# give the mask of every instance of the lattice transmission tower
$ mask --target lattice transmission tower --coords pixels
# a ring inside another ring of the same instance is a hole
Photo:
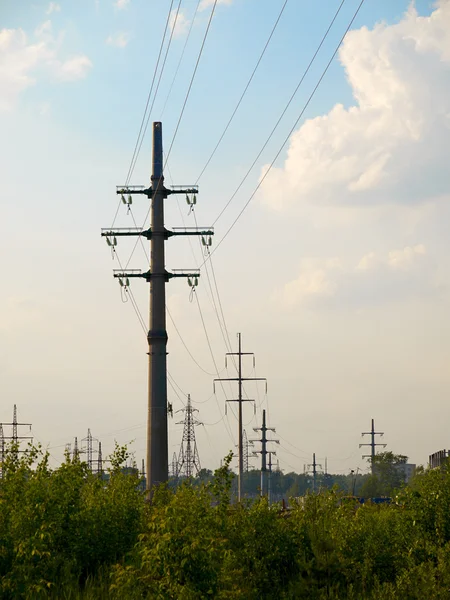
[[[190,395],[188,395],[187,403],[185,407],[176,412],[185,412],[185,419],[176,424],[184,424],[182,440],[176,468],[176,477],[182,476],[191,477],[198,474],[201,468],[199,455],[196,442],[195,433],[195,426],[203,424],[197,420],[193,414],[199,411],[192,407]]]

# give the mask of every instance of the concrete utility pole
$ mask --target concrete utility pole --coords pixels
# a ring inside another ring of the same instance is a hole
[[[169,231],[164,226],[164,201],[170,194],[186,194],[188,203],[195,204],[198,188],[183,189],[180,187],[168,189],[164,186],[163,161],[162,126],[161,122],[153,122],[153,159],[151,185],[148,189],[141,186],[119,186],[116,193],[122,196],[123,203],[129,206],[132,202],[132,194],[146,195],[151,203],[151,227],[144,232],[139,229],[129,228],[113,230],[102,230],[102,236],[106,237],[108,245],[113,246],[117,243],[117,236],[142,236],[150,240],[150,269],[144,273],[133,270],[129,272],[117,271],[113,274],[123,287],[128,287],[130,278],[139,277],[150,283],[150,324],[147,338],[149,363],[148,374],[147,468],[147,492],[150,500],[154,486],[168,481],[168,437],[167,374],[166,365],[167,345],[165,284],[174,277],[187,277],[191,287],[198,284],[199,270],[186,272],[183,268],[169,273],[165,268],[165,242],[169,237],[178,236],[200,235],[210,243],[213,231],[194,228],[179,228]],[[189,200],[188,194],[194,194],[193,199]]]
[[[362,436],[369,435],[371,436],[371,443],[363,443],[359,444],[359,448],[366,446],[371,446],[371,455],[363,455],[362,458],[371,458],[371,468],[372,476],[374,473],[375,463],[374,461],[376,453],[375,449],[377,445],[378,446],[386,447],[386,444],[376,443],[375,438],[376,435],[380,435],[382,437],[384,434],[384,432],[375,432],[374,419],[371,419],[371,432],[364,432],[361,434]]]
[[[264,408],[262,416],[262,426],[259,428],[254,428],[254,431],[261,431],[261,439],[251,440],[254,442],[261,442],[261,450],[253,453],[254,455],[261,454],[261,497],[266,495],[267,482],[266,484],[267,474],[267,455],[271,453],[267,449],[267,443],[271,442],[279,444],[279,440],[267,439],[267,432],[271,431],[275,432],[275,428],[271,428],[266,426],[266,411]]]
[[[217,378],[213,381],[238,381],[238,398],[227,400],[227,402],[238,402],[238,487],[238,501],[241,502],[243,472],[244,470],[244,465],[243,432],[243,427],[242,406],[243,402],[254,402],[254,399],[243,398],[243,381],[265,381],[267,386],[267,378],[247,377],[242,377],[242,356],[247,355],[253,355],[253,367],[255,364],[254,353],[242,352],[241,345],[241,333],[238,333],[238,352],[234,353],[232,352],[226,353],[226,356],[238,356],[238,366],[237,364],[238,377],[232,378]],[[227,367],[227,362],[224,363]]]
[[[195,434],[195,426],[202,425],[198,420],[194,418],[194,412],[199,410],[192,408],[190,395],[188,393],[187,406],[176,412],[185,412],[185,420],[176,424],[184,424],[182,440],[178,459],[176,465],[176,476],[184,475],[188,477],[198,474],[201,468],[198,450],[197,448]]]
[[[313,493],[315,493],[317,486],[316,484],[317,480],[317,468],[322,468],[322,466],[316,463],[316,456],[314,452],[313,455],[313,463],[308,465],[308,468],[312,466],[313,482]]]

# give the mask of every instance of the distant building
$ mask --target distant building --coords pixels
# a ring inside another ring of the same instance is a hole
[[[441,467],[442,465],[450,455],[450,452],[444,449],[444,450],[439,451],[434,453],[429,456],[429,467],[433,469]]]

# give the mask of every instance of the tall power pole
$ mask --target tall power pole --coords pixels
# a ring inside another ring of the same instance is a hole
[[[170,231],[164,227],[164,200],[172,194],[197,194],[198,188],[183,189],[180,187],[168,189],[164,186],[163,161],[162,126],[161,122],[153,122],[153,151],[151,185],[148,189],[141,186],[119,186],[116,192],[122,196],[123,203],[131,205],[131,194],[144,194],[150,200],[151,226],[145,231],[131,228],[112,230],[102,230],[102,236],[106,237],[109,245],[115,244],[117,236],[142,236],[150,241],[150,269],[144,273],[133,271],[128,272],[116,271],[114,275],[122,286],[128,286],[129,278],[140,277],[150,283],[150,309],[148,339],[148,408],[147,431],[147,490],[149,499],[154,486],[168,481],[167,373],[166,366],[167,345],[165,284],[174,277],[187,277],[191,285],[197,285],[199,271],[189,272],[182,269],[169,273],[165,268],[165,242],[169,237],[178,236],[200,235],[209,239],[213,234],[213,230],[202,231],[196,228],[180,228]],[[128,202],[124,197],[128,194]]]
[[[360,443],[359,446],[360,448],[364,446],[370,446],[371,450],[371,455],[363,455],[362,458],[371,458],[371,471],[373,476],[375,468],[375,463],[374,461],[376,453],[376,446],[386,447],[386,444],[376,443],[375,438],[378,435],[382,437],[384,434],[384,432],[375,432],[374,419],[371,419],[371,432],[364,432],[361,434],[362,436],[369,435],[372,437],[370,443]]]
[[[217,378],[213,381],[238,381],[238,399],[230,399],[226,402],[238,402],[238,501],[241,502],[242,487],[242,483],[244,467],[243,428],[243,423],[242,404],[247,401],[254,402],[254,399],[243,398],[243,381],[265,381],[267,386],[267,378],[247,377],[242,377],[242,356],[249,355],[253,355],[253,365],[255,365],[254,353],[242,352],[241,345],[241,334],[238,332],[238,352],[233,353],[233,352],[226,353],[226,356],[238,356],[237,372],[238,370],[237,377],[231,378]]]
[[[312,473],[313,477],[313,492],[314,494],[317,488],[317,468],[322,468],[322,465],[316,463],[316,456],[314,452],[313,455],[313,460],[312,464],[308,464],[308,468],[312,468],[310,472]]]
[[[254,431],[261,431],[261,439],[251,440],[254,442],[261,442],[261,450],[253,452],[256,454],[261,454],[261,496],[265,496],[267,492],[267,455],[271,453],[267,449],[267,443],[271,442],[279,444],[279,440],[273,440],[267,438],[267,432],[271,431],[275,432],[275,428],[271,428],[266,426],[266,411],[264,408],[262,416],[262,426],[259,428],[254,428]]]
[[[195,435],[195,427],[202,424],[194,417],[194,413],[199,411],[192,407],[189,393],[186,406],[176,412],[184,412],[185,416],[184,420],[176,424],[184,424],[182,442],[176,467],[176,476],[184,475],[187,477],[191,477],[199,472],[201,468]]]

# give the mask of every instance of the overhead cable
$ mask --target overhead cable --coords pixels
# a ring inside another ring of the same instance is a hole
[[[317,90],[326,74],[340,47],[349,30],[363,5],[365,0],[361,1],[350,22],[344,34],[340,40],[319,79],[295,122],[264,174],[260,179],[255,189],[231,225],[211,253],[211,255],[216,251],[226,238],[246,209],[266,178],[298,124],[309,105]],[[231,198],[214,222],[215,224],[238,191],[244,182],[263,150],[261,150],[245,177]],[[200,267],[202,267],[208,258],[207,258]]]

